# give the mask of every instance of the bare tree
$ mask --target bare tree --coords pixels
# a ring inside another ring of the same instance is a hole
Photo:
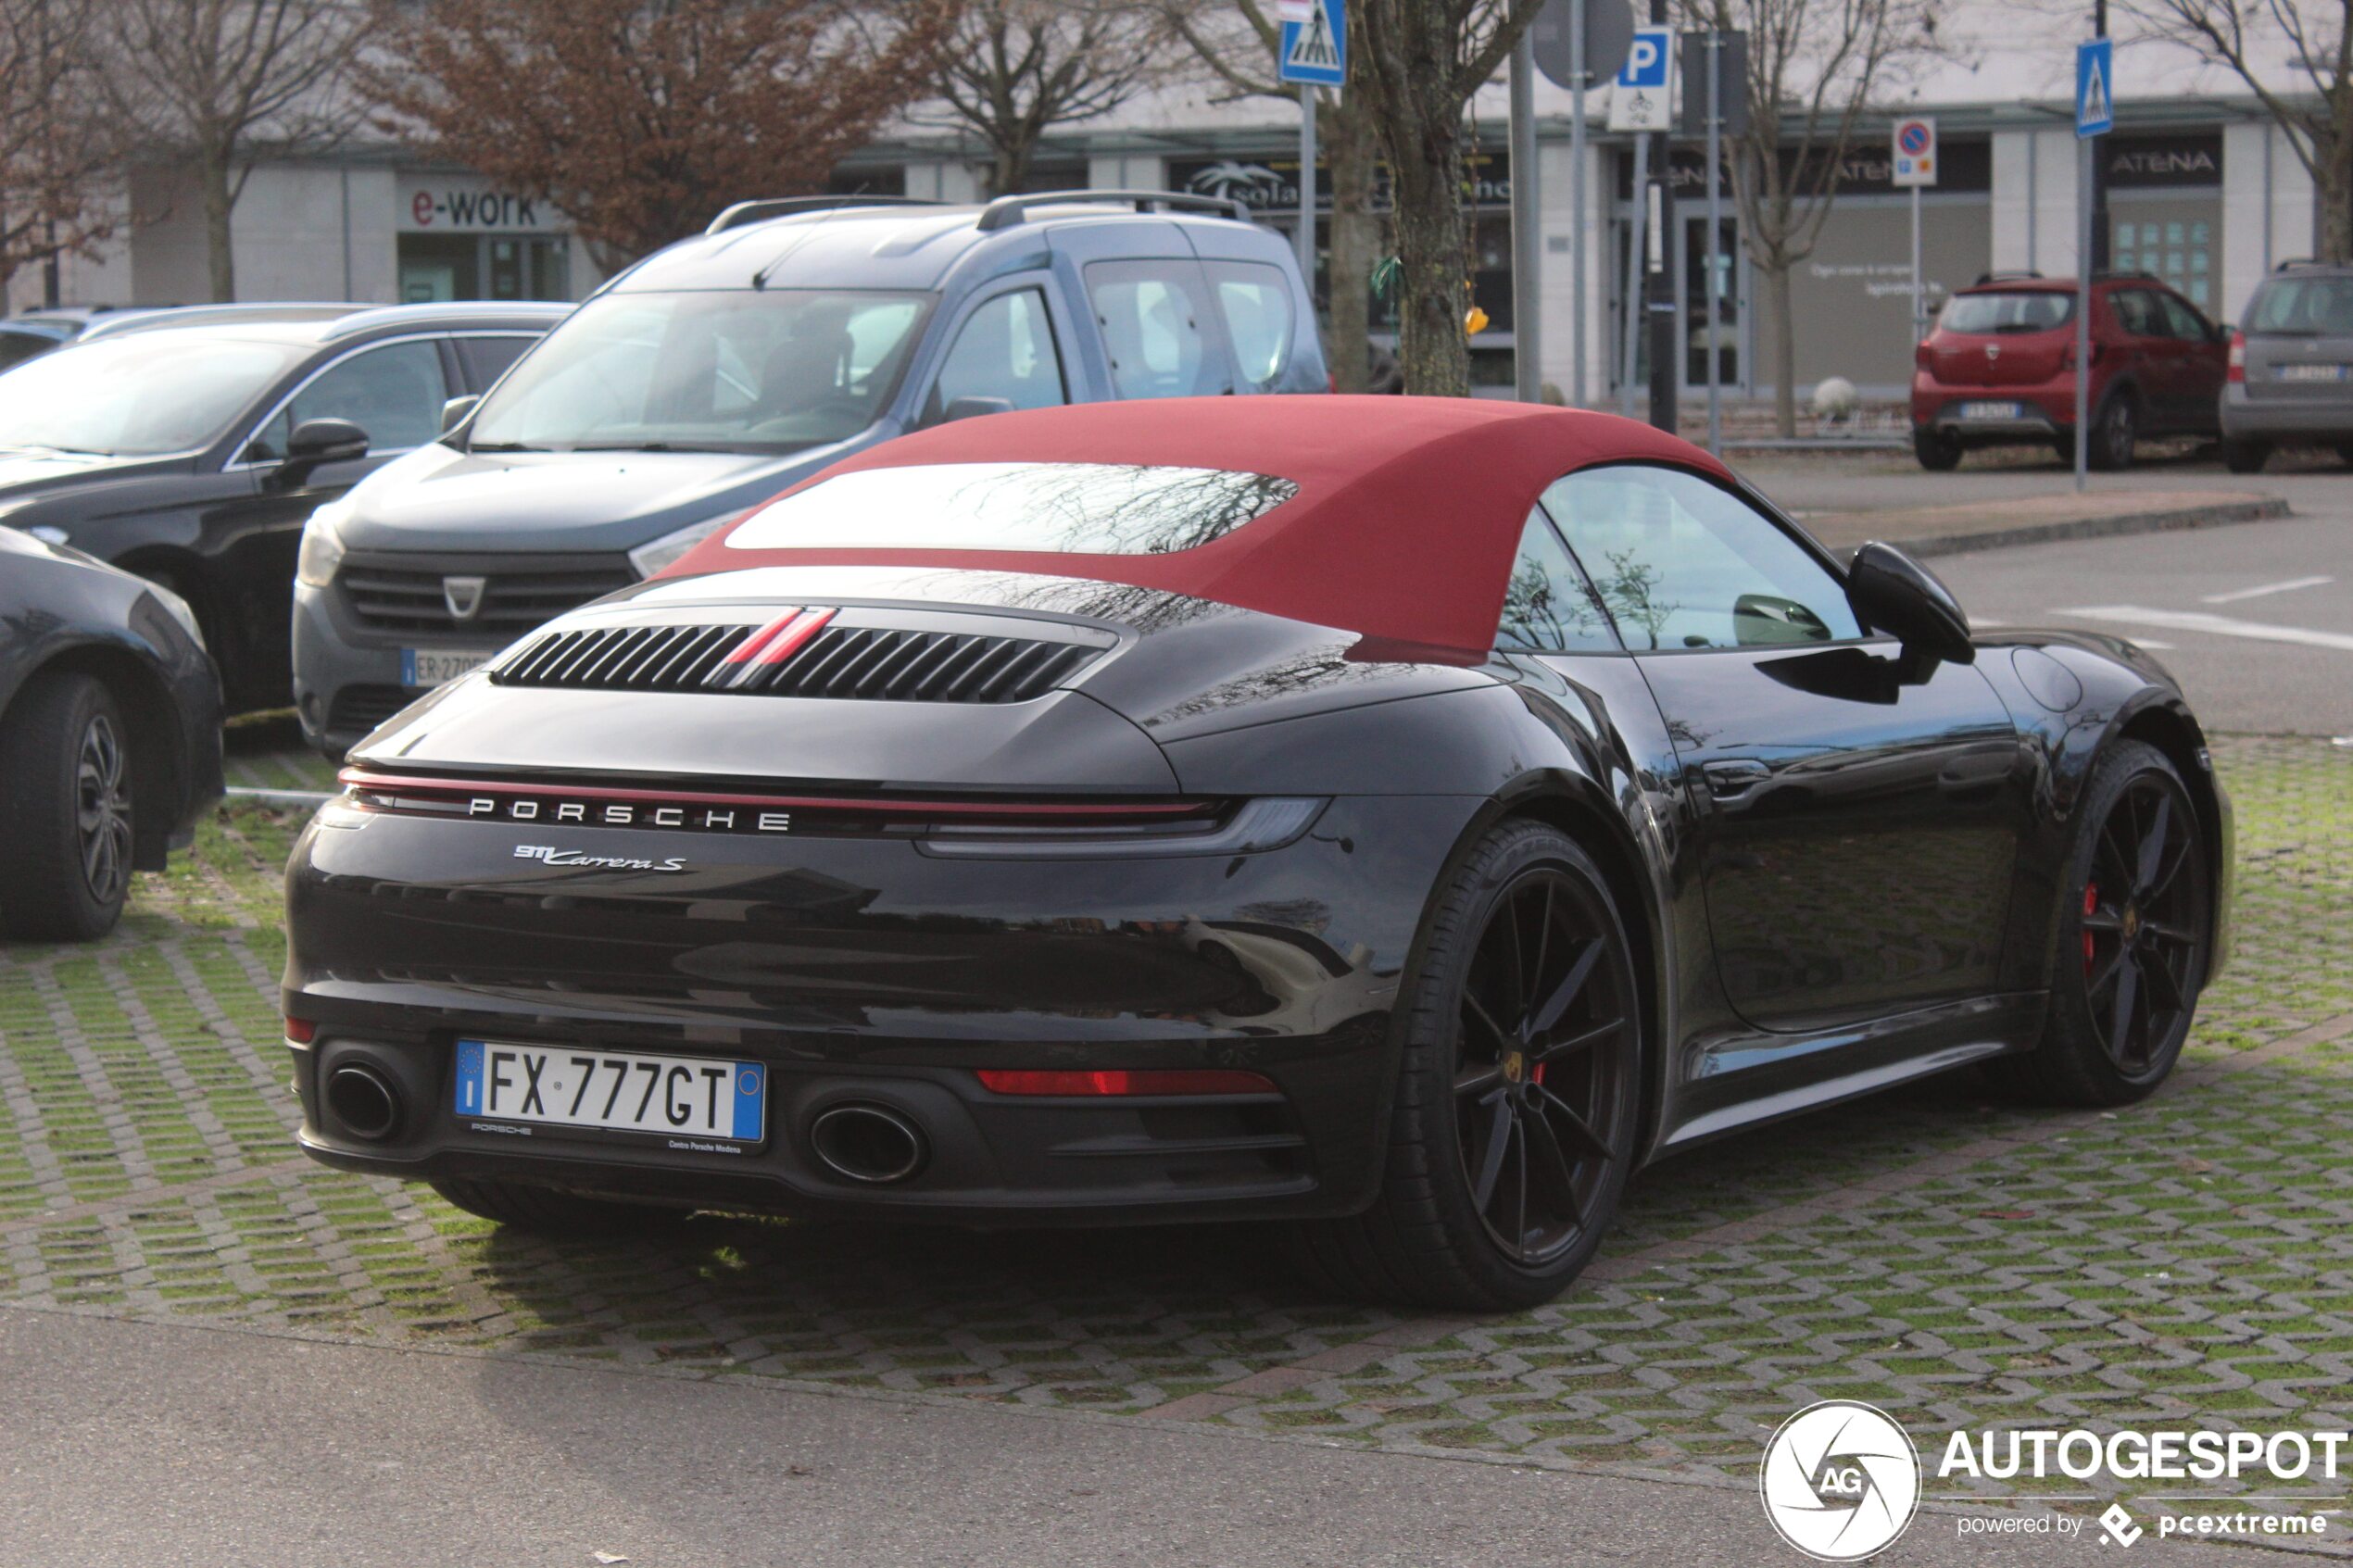
[[[1369,101],[1365,94],[1315,90],[1317,144],[1328,169],[1331,207],[1327,232],[1327,347],[1337,387],[1341,392],[1365,392],[1370,369],[1371,274],[1380,244],[1379,224],[1373,209],[1379,148]],[[1229,94],[1296,101],[1297,88],[1278,82],[1273,68],[1280,27],[1260,0],[1161,0],[1168,23],[1215,82]]]
[[[2158,36],[2185,46],[2238,76],[2279,125],[2315,184],[2319,204],[2318,255],[2328,261],[2353,260],[2353,0],[2128,0],[2124,7]],[[2261,51],[2267,43],[2282,48],[2287,69],[2275,76],[2264,71]]]
[[[1748,132],[1726,143],[1744,246],[1762,276],[1775,340],[1774,372],[1777,429],[1784,437],[1795,434],[1796,398],[1792,298],[1792,274],[1813,253],[1834,201],[1848,157],[1874,97],[1941,48],[1935,29],[1939,0],[1679,0],[1680,19],[1694,27],[1745,31],[1749,36]]]
[[[1468,227],[1464,209],[1465,116],[1474,94],[1494,77],[1544,0],[1355,0],[1349,9],[1349,93],[1362,94],[1390,163],[1401,291],[1399,360],[1408,393],[1466,396],[1470,387],[1466,327]],[[1516,178],[1533,178],[1533,170],[1514,170]]]
[[[902,0],[887,8],[828,0],[438,0],[395,26],[364,83],[389,118],[384,123],[425,149],[560,207],[607,270],[700,229],[725,204],[749,196],[778,196],[821,190],[835,163],[868,140],[882,121],[925,90],[923,69],[953,13],[952,0]]]
[[[1152,82],[1166,66],[1169,42],[1164,19],[1156,9],[1134,0],[965,0],[961,17],[938,44],[930,62],[939,110],[910,114],[915,123],[947,123],[972,132],[988,146],[990,155],[989,194],[1010,194],[1022,188],[1041,137],[1055,126],[1098,118],[1122,106]]]
[[[359,0],[103,0],[101,23],[114,31],[117,44],[107,75],[124,115],[189,159],[195,175],[205,220],[212,297],[224,302],[236,297],[231,221],[259,149],[292,150],[333,143],[359,122],[359,108],[342,87],[371,29],[372,12]]]
[[[127,146],[114,118],[104,112],[100,94],[101,68],[92,11],[71,0],[0,0],[0,307],[4,307],[9,282],[19,269],[88,249],[110,234],[114,216],[107,196]]]

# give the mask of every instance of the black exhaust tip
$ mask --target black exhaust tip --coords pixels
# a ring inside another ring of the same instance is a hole
[[[375,1142],[392,1135],[399,1123],[401,1110],[399,1096],[388,1079],[372,1066],[347,1063],[337,1067],[329,1074],[325,1091],[325,1104],[340,1127],[353,1136]]]
[[[875,1104],[856,1103],[833,1106],[813,1118],[809,1130],[810,1142],[820,1161],[835,1174],[863,1185],[887,1185],[909,1180],[921,1171],[927,1157],[927,1143],[918,1127],[898,1112]]]

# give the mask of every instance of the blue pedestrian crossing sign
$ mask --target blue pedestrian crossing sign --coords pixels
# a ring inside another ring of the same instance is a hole
[[[2079,138],[2094,137],[2110,132],[2114,125],[2113,96],[2114,81],[2112,40],[2101,38],[2078,45],[2075,102],[2076,132]]]
[[[1284,82],[1337,87],[1344,86],[1346,74],[1345,0],[1312,0],[1304,20],[1282,20],[1277,51],[1279,80]]]

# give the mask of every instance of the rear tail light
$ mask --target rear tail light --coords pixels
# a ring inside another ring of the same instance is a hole
[[[1255,1073],[1228,1070],[981,1070],[976,1074],[985,1088],[1000,1095],[1043,1097],[1160,1097],[1221,1095],[1272,1095],[1277,1092],[1272,1081]]]
[[[1931,344],[1924,339],[1916,345],[1915,359],[1916,367],[1922,369],[1930,368],[1933,357]]]
[[[2229,343],[2226,365],[2226,382],[2242,384],[2246,380],[2246,341],[2244,332],[2233,331]]]
[[[314,1021],[288,1016],[284,1019],[284,1038],[292,1043],[305,1045],[312,1043],[316,1037],[317,1026]]]

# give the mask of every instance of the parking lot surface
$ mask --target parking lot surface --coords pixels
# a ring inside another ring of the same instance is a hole
[[[234,802],[169,873],[142,878],[120,932],[94,947],[0,949],[0,1303],[52,1313],[662,1374],[668,1376],[1195,1430],[1219,1428],[1314,1445],[1748,1488],[1763,1436],[1800,1405],[1827,1397],[1868,1399],[1904,1419],[1931,1460],[1951,1430],[2005,1424],[2346,1426],[2353,1375],[2353,751],[2322,739],[2221,737],[2216,761],[2239,807],[2242,922],[2236,964],[2208,994],[2181,1073],[2148,1103],[2112,1113],[2057,1113],[1998,1104],[1970,1077],[1952,1077],[1702,1148],[1637,1177],[1618,1230],[1584,1282],[1544,1310],[1472,1321],[1323,1301],[1291,1281],[1271,1239],[1215,1231],[976,1235],[697,1216],[661,1239],[538,1241],[503,1235],[415,1187],[320,1170],[296,1155],[276,1013],[280,869],[301,811]],[[247,787],[321,787],[325,772],[268,724],[240,729],[231,782]],[[1930,1480],[1931,1504],[1980,1498],[2095,1512],[2109,1498],[2078,1486]],[[2342,1503],[2343,1483],[2276,1486],[2308,1509]],[[2116,1494],[2145,1512],[2189,1502],[2128,1483]]]

